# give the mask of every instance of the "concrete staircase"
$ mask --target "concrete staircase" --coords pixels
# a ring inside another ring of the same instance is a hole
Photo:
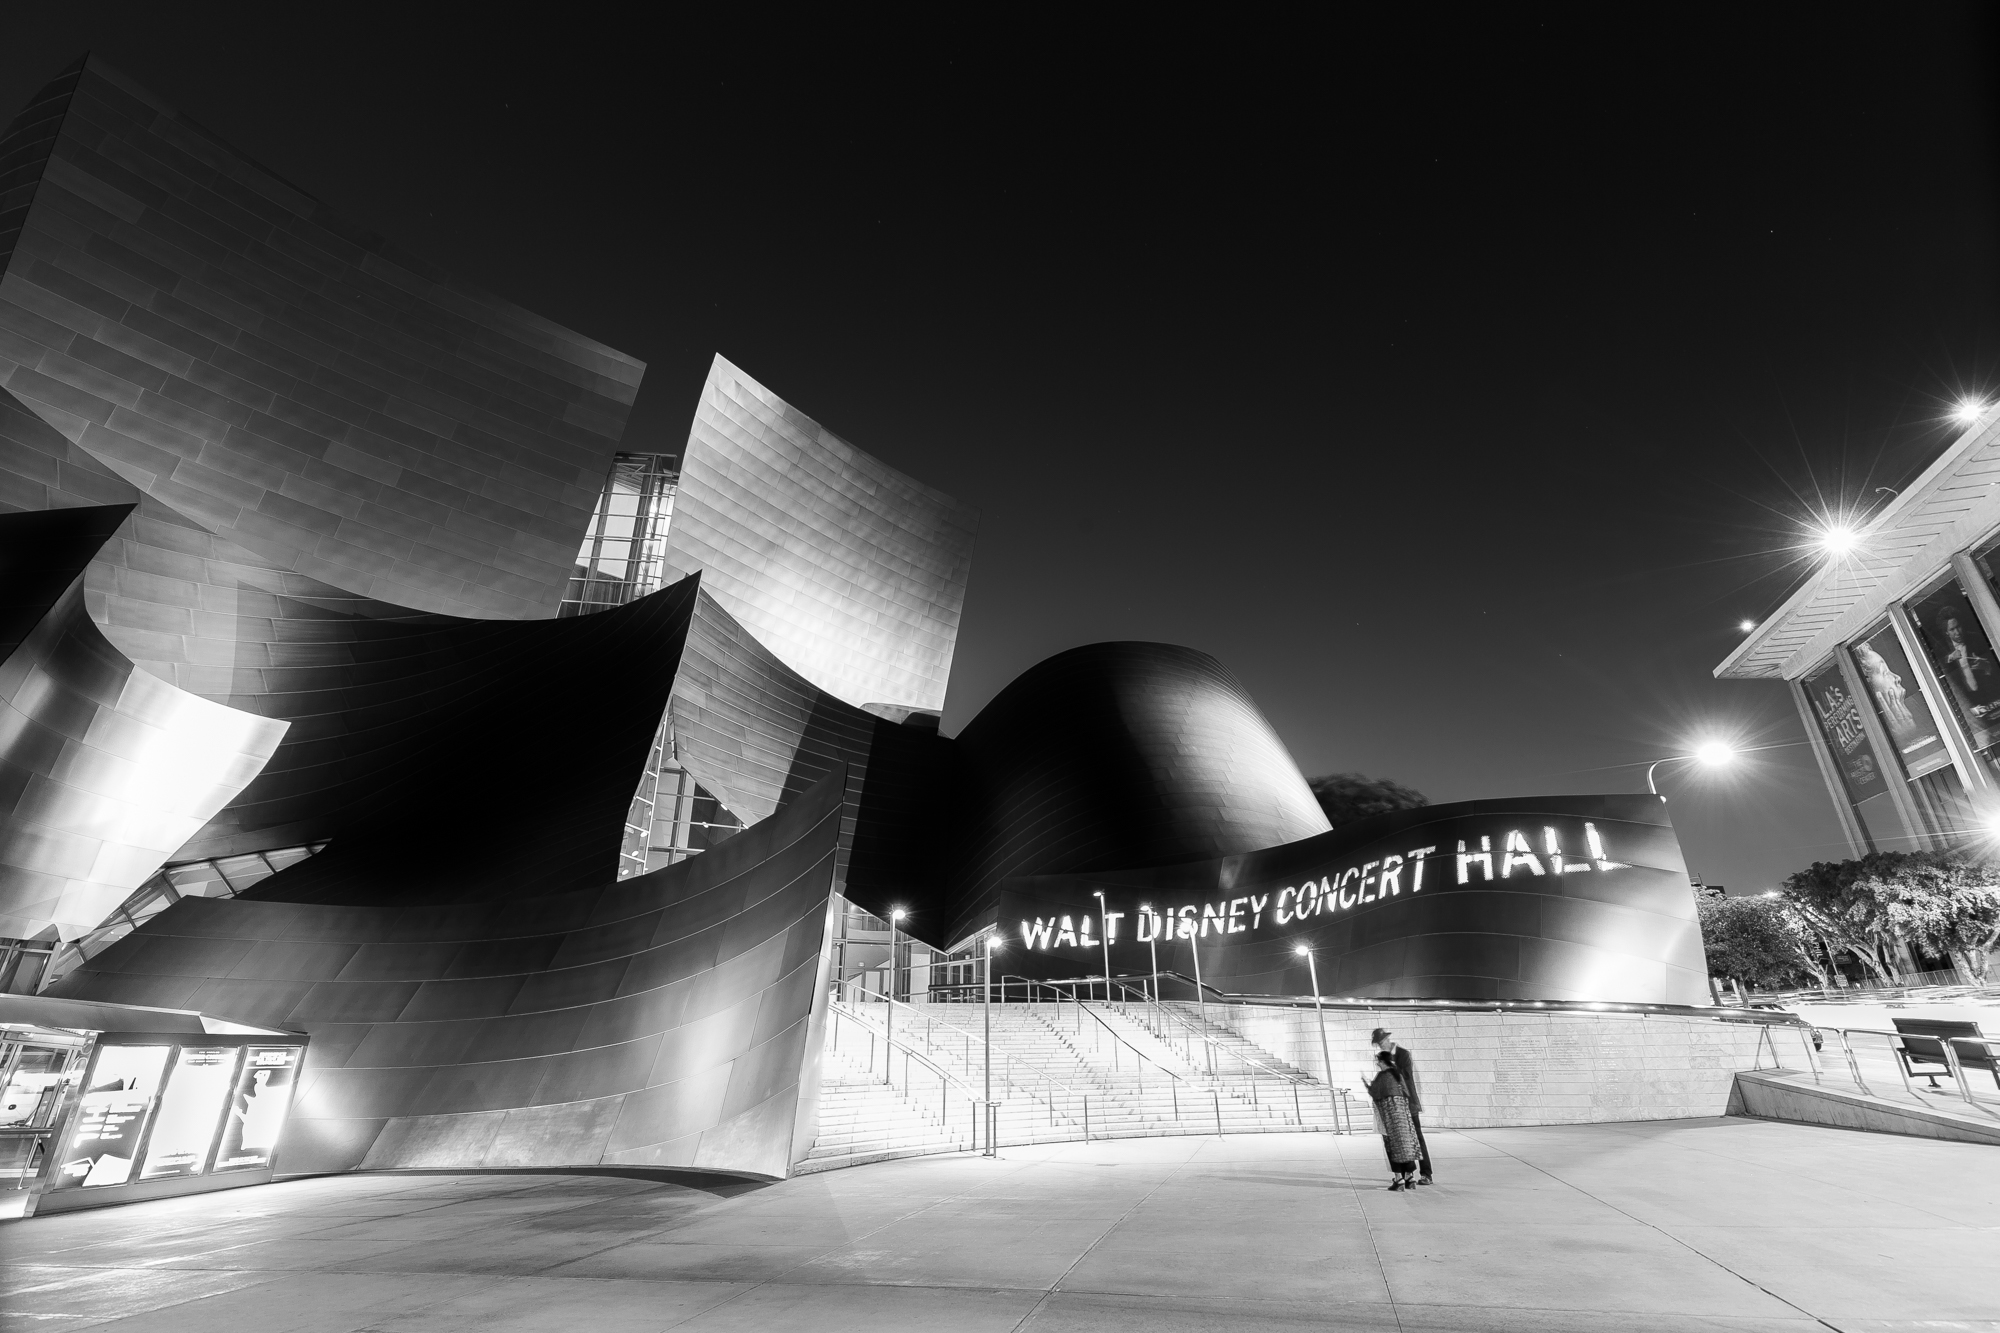
[[[882,1070],[857,1057],[854,1049],[829,1049],[823,1053],[817,1137],[806,1157],[794,1166],[794,1174],[804,1174],[908,1156],[963,1151],[971,1144],[971,1108],[963,1109],[956,1125],[949,1123],[949,1106],[926,1098],[919,1105],[907,1092],[884,1083]]]
[[[1064,1002],[994,1004],[990,1010],[995,1133],[999,1144],[1191,1134],[1345,1129],[1325,1086],[1226,1028],[1173,1006]],[[986,1012],[974,1004],[896,1005],[892,1020],[885,1003],[836,1005],[823,1058],[820,1135],[800,1171],[928,1152],[962,1151],[984,1146],[984,1133],[972,1127],[987,1075]]]

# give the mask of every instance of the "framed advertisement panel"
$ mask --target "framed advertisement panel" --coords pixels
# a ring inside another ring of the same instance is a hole
[[[1892,626],[1885,625],[1853,644],[1852,654],[1874,712],[1888,736],[1904,774],[1912,780],[1952,764],[1951,754],[1928,704],[1917,684],[1915,673]]]
[[[1858,702],[1853,696],[1838,662],[1831,658],[1804,678],[1802,685],[1829,750],[1836,763],[1849,804],[1856,805],[1888,792],[1887,780],[1867,734]]]
[[[1928,658],[1928,665],[1963,722],[1971,750],[1984,751],[2000,740],[2000,661],[1960,583],[1954,578],[1920,598],[1910,601],[1907,610]]]

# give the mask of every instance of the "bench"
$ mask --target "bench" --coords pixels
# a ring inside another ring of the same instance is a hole
[[[1982,1040],[1965,1041],[1956,1039],[1984,1039],[1978,1023],[1970,1022],[1895,1017],[1892,1021],[1902,1039],[1898,1055],[1909,1075],[1928,1079],[1933,1090],[1939,1087],[1938,1078],[1949,1076],[1949,1065],[1943,1044],[1950,1040],[1959,1065],[1965,1070],[1982,1069],[1993,1075],[1996,1087],[2000,1087],[2000,1062]],[[1919,1064],[1941,1066],[1940,1072],[1915,1068]]]

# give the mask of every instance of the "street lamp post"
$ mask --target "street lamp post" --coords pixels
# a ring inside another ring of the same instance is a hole
[[[1206,1062],[1210,1076],[1214,1075],[1214,1060],[1213,1043],[1208,1033],[1205,1000],[1205,988],[1202,978],[1196,933],[1190,933],[1189,940],[1197,987],[1198,1010],[1203,1026],[1203,1033]],[[1193,927],[1197,932],[1199,927]]]
[[[1159,970],[1157,958],[1157,941],[1158,929],[1156,928],[1152,937],[1148,941],[1151,960],[1152,980],[1152,999],[1156,1006],[1159,1002],[1158,988],[1159,984]],[[1139,911],[1143,916],[1151,917],[1151,909],[1149,904],[1140,904]]]
[[[891,1043],[897,972],[897,924],[906,914],[903,909],[892,909],[889,920],[890,928],[889,973],[885,997],[885,1082],[893,1084],[893,1076],[889,1072],[893,1048]]]
[[[1311,975],[1319,1033],[1330,1096],[1333,1091],[1329,1045],[1324,1022],[1323,1006],[1319,984],[1317,978],[1315,952],[1308,946],[1300,943],[1295,949],[1295,953],[1307,957]],[[1336,1127],[1338,1122],[1336,1111]]]
[[[995,1119],[992,1094],[992,1060],[991,1029],[993,952],[999,947],[998,926],[988,931],[985,937],[984,995],[983,1006],[984,1036],[984,1089],[983,1110],[986,1126],[986,1156],[996,1156],[994,1129]]]
[[[1100,942],[1102,946],[1107,1003],[1112,999],[1111,970],[1108,948],[1109,924],[1108,908],[1103,891],[1092,891],[1100,903]]]
[[[1662,764],[1672,762],[1693,761],[1708,767],[1718,767],[1728,764],[1735,756],[1735,752],[1729,745],[1719,742],[1709,742],[1703,744],[1690,754],[1661,757],[1650,762],[1646,770],[1646,779],[1649,792],[1655,795],[1660,794],[1654,780],[1654,771]]]

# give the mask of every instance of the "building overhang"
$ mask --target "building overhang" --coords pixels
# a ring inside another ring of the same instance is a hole
[[[1824,562],[1777,612],[1766,618],[1712,673],[1719,679],[1798,679],[1839,644],[1855,638],[1896,601],[1918,590],[1950,566],[1952,557],[2000,526],[2000,412],[1967,429],[1913,484],[1907,486],[1863,527],[1851,552]]]

